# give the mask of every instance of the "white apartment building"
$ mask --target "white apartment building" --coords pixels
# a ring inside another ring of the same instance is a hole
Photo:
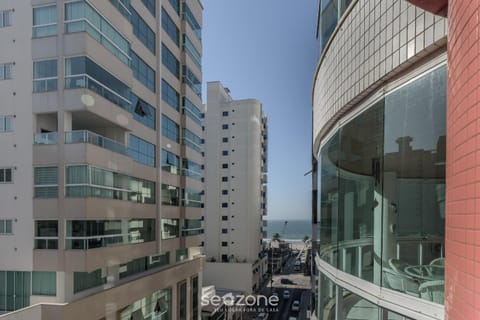
[[[186,319],[199,319],[203,260],[201,253],[203,202],[203,146],[201,84],[201,45],[202,4],[197,0],[2,0],[0,6],[0,145],[0,261],[0,319]]]
[[[262,104],[256,99],[233,100],[230,95],[230,91],[219,82],[207,82],[207,110],[205,120],[205,175],[206,179],[205,222],[205,231],[207,235],[204,246],[204,251],[207,258],[204,274],[204,285],[214,285],[219,288],[227,288],[241,290],[247,293],[254,291],[260,287],[267,269],[266,265],[267,261],[263,254],[262,240],[264,236],[262,229],[267,223],[262,219],[266,215],[267,151],[267,119],[262,110]]]

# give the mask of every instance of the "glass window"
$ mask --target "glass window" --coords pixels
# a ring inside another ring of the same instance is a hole
[[[58,249],[58,220],[36,220],[35,223],[35,249]]]
[[[179,320],[186,320],[187,318],[187,285],[185,281],[178,286],[179,311]]]
[[[180,163],[179,156],[176,155],[170,152],[163,149],[162,150],[162,169],[172,174],[178,174],[179,172],[179,167]]]
[[[30,305],[31,272],[13,271],[0,271],[0,311],[14,311],[26,307]]]
[[[154,167],[156,162],[155,151],[155,145],[144,140],[134,135],[130,134],[129,152],[131,157],[136,161],[145,164],[145,165]]]
[[[33,92],[39,92],[56,91],[57,89],[58,76],[57,71],[57,59],[53,59],[51,60],[46,60],[34,62],[33,67]]]
[[[169,264],[169,252],[165,252],[167,253],[161,255],[149,256],[135,259],[127,263],[120,266],[120,270],[119,275],[120,279],[121,279],[153,269],[161,267]]]
[[[180,14],[180,0],[169,0],[169,2],[174,9],[177,14]]]
[[[48,5],[50,6],[45,6],[33,8],[33,37],[42,37],[56,35],[57,33],[57,10],[56,5]]]
[[[198,276],[196,276],[192,278],[191,283],[192,307],[192,319],[197,319],[199,310],[199,298],[200,300],[199,293],[199,283]]]
[[[0,116],[0,132],[9,132],[13,131],[13,116]]]
[[[192,236],[196,235],[203,234],[202,221],[201,219],[185,219],[184,221],[183,219],[182,232],[182,236]]]
[[[155,129],[156,127],[156,109],[151,105],[146,102],[133,93],[131,93],[130,95],[131,107],[132,105],[131,112],[134,119],[139,122],[150,128]]]
[[[132,7],[130,7],[131,16],[130,20],[133,28],[133,32],[136,37],[155,55],[156,48],[155,43],[155,33]],[[142,2],[152,2],[152,1],[142,0]],[[155,6],[155,1],[153,0],[153,8]],[[154,10],[151,14],[155,15]]]
[[[202,198],[202,193],[204,193],[200,191],[196,191],[191,189],[185,188],[186,189],[182,189],[182,205],[186,207],[195,207],[199,208],[203,207]]]
[[[165,10],[166,9],[162,8],[162,26],[163,30],[167,33],[171,40],[178,46],[179,46],[179,30],[175,23]]]
[[[179,204],[179,188],[174,186],[163,184],[162,185],[161,195],[162,197],[162,205],[178,206]]]
[[[155,0],[142,0],[142,2],[145,6],[150,12],[154,17],[156,14],[156,9]]]
[[[12,75],[13,63],[3,63],[5,64],[0,64],[0,80],[7,80],[12,79]]]
[[[192,102],[187,98],[183,96],[182,100],[183,104],[183,112],[191,119],[195,122],[200,125],[202,124],[202,120],[204,116],[203,112]]]
[[[32,271],[32,295],[55,296],[56,296],[56,272],[50,272]]]
[[[183,49],[190,57],[197,66],[201,69],[201,55],[199,51],[196,48],[193,43],[188,37],[186,34],[183,34]]]
[[[188,159],[183,159],[182,162],[182,175],[201,181],[203,177],[203,165],[199,164]]]
[[[131,68],[133,72],[134,77],[143,84],[154,93],[156,91],[155,86],[155,71],[144,61],[136,54],[131,50]]]
[[[12,16],[13,11],[11,10],[2,10],[4,11],[0,11],[0,28],[11,26]]]
[[[201,31],[202,31],[200,26],[198,22],[191,11],[186,2],[183,2],[183,19],[187,21],[188,24],[191,28],[198,39],[201,40],[202,38]]]
[[[180,140],[179,125],[175,122],[166,116],[162,114],[162,135],[167,138],[177,143],[179,143]]]
[[[80,1],[70,2],[65,4],[65,27],[66,33],[86,32],[120,60],[128,65],[130,59],[129,55],[130,47],[129,41],[108,22],[91,4],[84,0]]]
[[[323,0],[321,4],[320,22],[319,25],[320,28],[319,33],[320,39],[321,51],[323,51],[334,30],[337,25],[338,19],[338,0]]]
[[[185,65],[183,67],[183,82],[187,84],[197,96],[201,98],[202,95],[201,90],[201,82],[195,75],[192,71],[190,71],[192,70]]]
[[[188,258],[188,248],[181,248],[176,250],[176,260],[177,262],[182,261]]]
[[[183,134],[182,141],[183,144],[200,153],[202,153],[203,149],[202,145],[203,143],[202,139],[195,134],[191,131],[185,128],[182,129]]]
[[[162,63],[175,77],[179,78],[180,74],[180,64],[173,53],[162,43]]]
[[[178,219],[161,219],[161,225],[162,239],[168,239],[177,238],[180,236],[179,221]]]
[[[0,222],[0,235],[12,235],[13,233],[12,222],[14,221],[11,219],[1,219]]]
[[[102,269],[98,269],[91,272],[74,272],[74,293],[76,293],[92,288],[100,286],[106,283],[107,279],[105,273]]]
[[[120,317],[121,320],[126,320],[135,319],[134,315],[143,314],[152,315],[151,319],[172,320],[172,288],[167,288],[153,293],[139,300],[128,306],[121,312]]]
[[[84,56],[65,58],[65,89],[88,88],[104,98],[124,109],[130,111],[131,106],[130,97],[130,87],[125,84],[89,58]]]
[[[34,170],[34,198],[58,198],[58,167],[35,167]]]
[[[117,9],[125,18],[130,19],[131,14],[130,9],[130,0],[110,0],[110,3],[117,8]]]
[[[167,104],[173,108],[178,111],[179,110],[180,100],[179,93],[167,82],[163,79],[162,80],[162,100],[166,102]]]

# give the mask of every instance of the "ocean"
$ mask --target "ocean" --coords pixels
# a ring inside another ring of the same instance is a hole
[[[310,220],[288,220],[283,219],[279,220],[275,219],[276,220],[268,220],[267,225],[264,229],[267,233],[267,239],[271,239],[272,235],[279,232],[281,239],[286,240],[301,241],[305,236],[309,236],[311,238],[312,229],[312,225]],[[285,228],[285,223],[287,220],[286,227]]]

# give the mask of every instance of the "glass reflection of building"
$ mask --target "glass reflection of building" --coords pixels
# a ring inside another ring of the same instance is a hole
[[[444,319],[445,218],[446,134],[446,90],[447,72],[446,57],[441,45],[428,48],[427,38],[431,16],[399,0],[384,5],[371,0],[357,1],[321,0],[319,4],[318,36],[321,54],[315,80],[313,96],[314,120],[314,196],[314,243],[316,247],[315,312],[318,319]],[[413,52],[409,48],[410,31],[413,32]],[[416,42],[420,34],[423,47]],[[416,23],[410,12],[423,24]],[[415,56],[420,51],[423,61]],[[395,20],[390,24],[388,17]]]

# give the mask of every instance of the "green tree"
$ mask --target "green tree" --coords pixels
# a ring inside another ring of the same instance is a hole
[[[303,241],[304,243],[308,241],[310,238],[308,235],[305,235],[303,239]]]
[[[274,235],[273,233],[272,240],[273,241],[279,241],[280,239],[280,235],[279,233],[275,233]]]

